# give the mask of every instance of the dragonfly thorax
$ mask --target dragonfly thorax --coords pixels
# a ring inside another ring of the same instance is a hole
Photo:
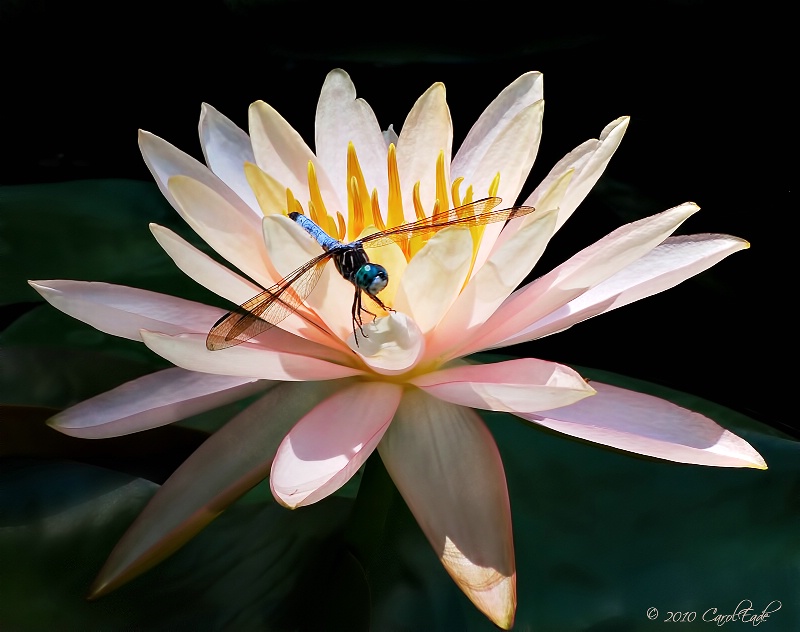
[[[371,262],[360,243],[355,242],[334,249],[333,258],[337,271],[357,288],[373,296],[385,288],[388,283],[388,273],[383,266]]]

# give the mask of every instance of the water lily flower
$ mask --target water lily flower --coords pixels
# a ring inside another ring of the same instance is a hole
[[[705,417],[654,397],[587,380],[567,366],[528,357],[480,365],[464,357],[537,339],[671,287],[749,246],[745,240],[721,234],[672,235],[699,207],[689,202],[622,226],[522,287],[554,232],[560,229],[602,174],[629,125],[623,116],[566,155],[522,203],[538,210],[524,217],[475,229],[448,227],[429,237],[368,249],[369,257],[389,269],[389,285],[380,298],[395,311],[378,313],[356,342],[350,316],[353,288],[329,264],[315,289],[297,312],[250,341],[215,352],[206,347],[206,333],[227,310],[143,290],[100,283],[59,280],[30,282],[51,305],[107,333],[141,341],[176,367],[142,377],[59,413],[49,423],[60,432],[80,438],[104,438],[146,430],[261,392],[258,399],[214,434],[164,483],[113,551],[91,590],[95,596],[107,593],[165,558],[252,486],[268,476],[275,500],[292,509],[320,501],[347,482],[375,449],[448,573],[474,604],[502,629],[512,627],[516,605],[516,576],[510,507],[503,467],[496,444],[476,409],[505,412],[568,435],[650,457],[710,466],[766,468],[763,458],[745,441]],[[194,231],[229,264],[227,268],[163,226],[151,225],[153,235],[179,268],[197,283],[239,305],[322,251],[285,213],[300,210],[343,242],[488,196],[500,196],[508,206],[517,201],[538,151],[543,110],[541,73],[524,73],[487,106],[452,159],[453,130],[443,84],[435,83],[417,100],[399,131],[384,130],[345,72],[337,69],[326,76],[316,111],[315,151],[269,104],[256,101],[249,110],[249,136],[211,106],[202,106],[199,128],[205,165],[151,133],[140,131],[140,149],[161,191]]]

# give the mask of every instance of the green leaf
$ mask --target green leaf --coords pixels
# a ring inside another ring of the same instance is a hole
[[[219,302],[219,298],[185,277],[162,250],[147,227],[152,222],[171,227],[198,247],[203,245],[171,207],[154,183],[129,180],[82,180],[58,183],[0,187],[0,304],[39,300],[38,294],[28,286],[27,280],[68,279],[111,282],[180,295],[185,298]]]

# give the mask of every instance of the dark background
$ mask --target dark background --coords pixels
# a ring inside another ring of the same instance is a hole
[[[200,159],[197,125],[201,102],[208,102],[246,130],[248,104],[261,98],[274,107],[313,145],[313,118],[320,87],[329,69],[343,67],[376,113],[381,127],[400,126],[416,98],[435,81],[444,81],[455,129],[454,151],[482,110],[507,85],[528,69],[544,72],[546,104],[541,148],[520,202],[562,156],[622,114],[633,117],[625,139],[598,185],[551,244],[536,273],[541,274],[620,225],[690,200],[703,207],[678,233],[723,232],[746,238],[753,245],[678,287],[577,326],[559,335],[507,351],[627,374],[708,398],[799,436],[800,421],[787,413],[794,377],[790,364],[796,343],[792,252],[784,245],[796,207],[792,196],[790,148],[794,135],[788,44],[779,34],[789,17],[769,8],[693,1],[585,3],[334,3],[231,1],[109,3],[5,0],[0,3],[1,99],[0,184],[6,186],[117,177],[152,182],[135,142],[137,129],[147,129]],[[0,308],[0,324],[6,325],[39,299],[31,289],[30,302]]]

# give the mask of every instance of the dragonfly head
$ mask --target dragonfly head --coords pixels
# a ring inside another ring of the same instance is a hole
[[[360,267],[355,276],[355,283],[357,287],[372,296],[374,296],[386,287],[388,283],[388,272],[383,266],[369,262]]]

